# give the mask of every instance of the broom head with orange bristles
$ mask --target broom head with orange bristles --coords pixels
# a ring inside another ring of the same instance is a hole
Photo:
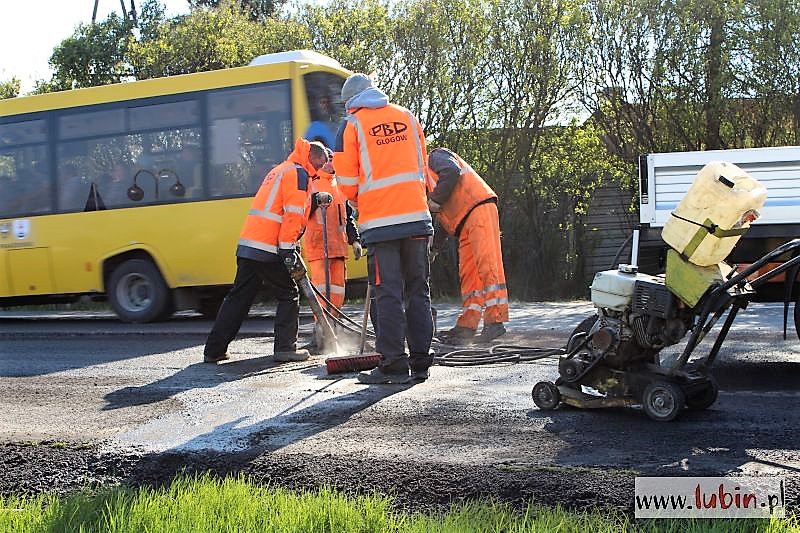
[[[356,372],[375,368],[379,365],[381,357],[380,353],[367,353],[369,354],[352,355],[334,356],[326,358],[325,362],[328,375],[332,374],[352,372]]]

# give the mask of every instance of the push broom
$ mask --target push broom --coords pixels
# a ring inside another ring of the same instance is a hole
[[[371,302],[371,285],[368,283],[365,298],[364,314],[362,321],[360,336],[359,351],[358,355],[345,355],[328,357],[325,361],[328,374],[332,374],[354,372],[376,368],[380,362],[380,354],[376,353],[364,354],[367,332],[367,322],[369,317]]]

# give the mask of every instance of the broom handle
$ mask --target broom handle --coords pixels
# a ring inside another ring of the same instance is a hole
[[[371,285],[368,281],[366,292],[364,311],[364,315],[362,321],[361,335],[360,342],[359,355],[363,354],[365,347],[366,337],[367,323],[369,316],[371,304]]]

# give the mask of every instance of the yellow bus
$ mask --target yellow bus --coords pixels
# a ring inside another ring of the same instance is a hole
[[[213,317],[235,274],[235,251],[238,235],[251,200],[267,171],[287,157],[298,136],[313,136],[330,144],[344,112],[339,94],[348,72],[333,59],[307,50],[264,55],[245,67],[0,100],[0,307],[72,301],[86,295],[97,300],[106,299],[123,321],[146,322],[163,319],[180,309],[193,309]],[[366,261],[349,258],[348,278],[366,278]]]

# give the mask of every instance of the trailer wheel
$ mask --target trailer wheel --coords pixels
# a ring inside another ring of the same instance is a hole
[[[718,396],[718,386],[716,381],[712,376],[708,376],[708,382],[706,387],[690,395],[686,395],[686,405],[688,409],[695,410],[703,410],[708,408],[715,403]]]
[[[535,404],[539,409],[547,411],[555,409],[560,404],[560,393],[556,385],[548,381],[544,381],[536,384],[532,390],[532,397]]]
[[[676,383],[663,380],[656,380],[647,385],[644,390],[641,403],[644,410],[648,417],[656,421],[664,422],[674,420],[680,413],[685,406],[685,395],[682,389]]]
[[[110,304],[117,315],[123,322],[143,323],[162,320],[170,316],[174,309],[171,293],[157,267],[151,261],[140,259],[131,259],[118,266],[110,276],[107,292]]]

